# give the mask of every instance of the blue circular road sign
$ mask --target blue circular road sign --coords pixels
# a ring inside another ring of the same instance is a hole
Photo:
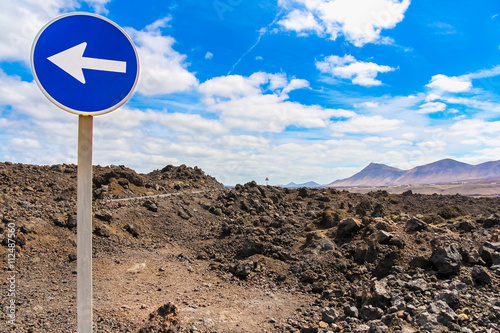
[[[108,19],[98,15],[87,13],[70,13],[56,18],[43,27],[34,41],[31,53],[31,65],[35,80],[42,91],[50,101],[59,107],[69,112],[81,115],[99,115],[113,111],[125,103],[131,95],[137,83],[139,75],[139,60],[135,46],[129,36],[116,24]]]

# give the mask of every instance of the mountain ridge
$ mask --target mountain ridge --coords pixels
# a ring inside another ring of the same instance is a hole
[[[311,188],[322,187],[322,185],[317,183],[313,181],[310,181],[305,183],[299,184],[297,184],[293,182],[291,182],[285,185],[277,185],[278,187],[287,188],[296,188],[307,187]]]
[[[494,180],[500,179],[500,160],[485,162],[477,165],[473,165],[447,158],[434,162],[407,170],[403,170],[383,164],[375,163],[371,163],[359,172],[348,178],[337,180],[325,186],[327,187],[375,186],[412,185],[418,185],[438,183],[463,182]]]

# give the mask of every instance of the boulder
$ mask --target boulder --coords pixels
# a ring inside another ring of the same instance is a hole
[[[483,267],[479,266],[475,266],[472,270],[471,273],[471,277],[475,283],[480,284],[491,284],[493,277],[489,271]]]
[[[343,238],[349,237],[353,235],[358,231],[360,230],[362,225],[361,221],[355,218],[346,218],[341,221],[338,226],[337,232],[337,236]]]
[[[409,232],[414,232],[423,230],[427,229],[427,224],[422,220],[418,218],[414,217],[410,219],[409,219],[406,224],[405,226],[405,230]]]
[[[500,265],[500,243],[495,243],[485,242],[479,250],[479,254],[481,259],[487,264],[485,265],[491,266]]]
[[[435,267],[438,273],[443,276],[449,276],[458,274],[461,266],[462,258],[458,247],[456,244],[435,248],[429,260]]]

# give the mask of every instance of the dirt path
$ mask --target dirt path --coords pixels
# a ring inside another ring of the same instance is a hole
[[[161,194],[144,196],[126,198],[114,199],[108,199],[103,201],[107,203],[114,202],[120,202],[147,199],[164,198],[174,196],[179,196],[187,194],[198,194],[208,192],[211,190],[198,190],[196,191],[187,191],[172,193]]]
[[[290,318],[294,318],[294,314],[299,307],[312,304],[314,300],[313,296],[300,293],[294,294],[280,290],[262,287],[252,287],[230,277],[222,277],[211,271],[208,263],[204,261],[184,259],[191,255],[179,248],[168,246],[152,253],[145,250],[129,252],[118,260],[110,257],[94,259],[94,305],[98,323],[100,314],[109,314],[109,309],[115,309],[113,314],[124,323],[128,322],[132,326],[139,326],[147,320],[149,314],[168,302],[176,304],[179,309],[182,326],[195,328],[203,332],[208,332],[215,329],[219,332],[274,332],[275,323],[284,323]]]

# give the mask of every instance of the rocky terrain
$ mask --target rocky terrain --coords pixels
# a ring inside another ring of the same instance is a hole
[[[402,194],[390,194],[384,191],[357,194],[331,189],[290,189],[258,185],[254,182],[228,189],[200,169],[183,166],[166,168],[147,174],[139,174],[123,166],[94,167],[93,278],[95,332],[486,332],[500,332],[500,244],[498,236],[500,225],[500,199],[414,194],[409,191]],[[35,166],[0,162],[0,255],[2,266],[0,332],[76,332],[76,165]],[[8,307],[14,300],[16,328],[9,324]],[[9,281],[11,265],[16,269],[15,284]],[[8,261],[10,250],[16,254],[15,262]],[[15,297],[7,296],[14,287]],[[14,237],[15,249],[9,246]]]

